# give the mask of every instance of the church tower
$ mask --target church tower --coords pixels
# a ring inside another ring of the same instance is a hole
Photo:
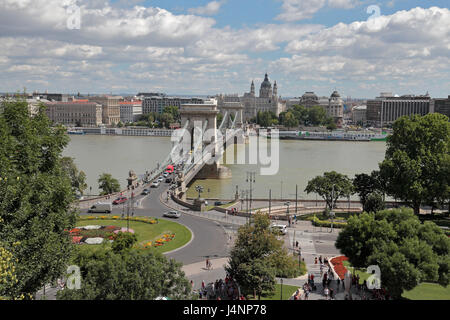
[[[276,99],[278,98],[277,89],[277,85],[276,81],[274,81],[273,92],[273,98]]]
[[[252,81],[251,85],[250,94],[253,96],[255,96],[255,86],[253,80]]]
[[[271,98],[272,96],[272,86],[268,78],[267,72],[265,75],[265,79],[264,80],[261,84],[259,97],[264,98]]]

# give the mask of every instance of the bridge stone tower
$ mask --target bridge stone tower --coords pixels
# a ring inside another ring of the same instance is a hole
[[[183,104],[180,109],[181,123],[183,129],[186,125],[186,129],[191,135],[191,151],[194,146],[194,127],[199,126],[201,130],[209,131],[208,136],[202,136],[202,150],[204,150],[207,145],[214,144],[211,155],[215,156],[218,151],[218,143],[224,143],[221,141],[217,141],[217,116],[219,112],[216,99],[213,99],[202,104]],[[215,162],[212,164],[204,164],[200,171],[196,175],[197,178],[207,178],[214,179],[229,178],[231,175],[231,170]],[[188,174],[184,177],[180,177],[181,186],[181,195],[185,198],[186,185],[194,178]]]

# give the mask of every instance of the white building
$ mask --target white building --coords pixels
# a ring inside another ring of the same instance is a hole
[[[255,117],[259,111],[263,112],[267,111],[271,111],[277,116],[286,109],[286,103],[278,96],[276,80],[274,83],[273,88],[266,73],[264,80],[261,84],[259,92],[259,96],[256,96],[254,82],[251,83],[250,92],[244,93],[244,95],[240,97],[236,95],[227,96],[219,95],[218,100],[219,108],[225,103],[241,103],[244,109],[243,116],[245,122]]]
[[[120,120],[123,124],[128,123],[135,122],[139,116],[143,114],[142,109],[142,101],[138,100],[134,101],[123,101],[119,102],[120,108]]]
[[[362,124],[364,125],[367,121],[367,106],[363,105],[361,106],[356,106],[352,108],[352,122],[355,124]]]

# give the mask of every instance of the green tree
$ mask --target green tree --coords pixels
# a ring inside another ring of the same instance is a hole
[[[414,115],[410,117],[405,116],[398,119],[393,125],[393,134],[388,137],[385,159],[380,165],[380,173],[386,182],[386,190],[388,194],[402,200],[414,209],[415,214],[419,214],[420,207],[424,202],[429,203],[435,201],[439,203],[447,202],[450,197],[450,189],[449,185],[450,179],[450,124],[447,116],[437,113],[433,113],[425,116]]]
[[[238,233],[238,237],[230,255],[229,265],[225,268],[227,272],[240,286],[241,292],[245,295],[256,293],[260,297],[263,292],[273,292],[275,288],[275,276],[289,275],[295,277],[300,273],[299,269],[292,258],[283,247],[283,242],[277,239],[275,234],[270,229],[270,221],[267,215],[259,214],[255,214],[253,225],[248,224],[239,228]]]
[[[131,249],[133,245],[137,242],[137,237],[134,233],[126,232],[119,232],[115,237],[113,242],[112,245],[112,249],[115,253],[119,253],[125,250],[127,250]]]
[[[299,123],[292,112],[288,111],[285,115],[282,124],[287,127],[288,127],[288,129],[292,127],[298,127]]]
[[[160,126],[162,127],[169,128],[170,126],[170,124],[174,123],[174,118],[172,114],[170,113],[163,113],[160,118]]]
[[[378,265],[381,272],[381,286],[386,288],[392,297],[398,299],[404,290],[411,290],[421,282],[437,282],[444,287],[448,285],[450,280],[450,240],[437,225],[427,220],[423,225],[411,209],[401,208],[393,210],[385,210],[374,213],[364,213],[358,216],[351,216],[348,220],[347,226],[341,231],[335,245],[343,254],[349,258],[349,262],[356,268],[366,268],[371,265]]]
[[[66,267],[71,253],[72,245],[65,229],[73,228],[76,220],[76,212],[71,208],[74,198],[70,177],[61,164],[62,151],[69,141],[63,126],[50,127],[50,122],[45,113],[45,107],[41,106],[36,116],[30,117],[28,113],[28,106],[25,101],[17,100],[3,103],[3,110],[0,114],[0,209],[0,239],[13,255],[17,263],[15,272],[18,281],[9,295],[14,296],[33,294],[46,283],[48,283],[61,275]]]
[[[382,210],[385,209],[385,205],[382,194],[376,191],[374,192],[373,192],[368,195],[363,207],[363,210],[367,212],[377,212]]]
[[[330,172],[325,172],[323,176],[317,176],[308,182],[307,186],[305,190],[308,194],[312,192],[316,193],[323,198],[326,202],[327,208],[331,210],[335,207],[336,200],[342,197],[347,197],[354,193],[353,186],[351,180],[345,175],[332,171]]]
[[[326,109],[321,106],[314,106],[309,109],[308,110],[308,122],[307,120],[308,125],[317,126],[321,125],[326,123],[327,117]]]
[[[74,162],[74,159],[69,157],[63,157],[61,160],[61,165],[64,170],[69,174],[71,181],[72,189],[74,193],[78,193],[82,195],[83,195],[87,187],[86,180],[86,175],[83,171],[79,171]]]
[[[181,264],[172,259],[169,260],[160,253],[152,251],[144,252],[137,249],[123,250],[117,253],[107,248],[102,248],[93,252],[79,250],[73,262],[80,267],[81,277],[81,288],[72,290],[67,288],[58,292],[57,299],[62,300],[153,300],[160,296],[167,297],[172,300],[185,299],[191,298],[191,288],[190,284],[181,268]]]
[[[326,126],[327,130],[331,130],[330,131],[337,129],[337,126],[333,118],[329,117],[331,118],[328,118],[328,120],[326,120]]]
[[[308,117],[309,117],[307,108],[304,106],[299,105],[295,105],[292,107],[292,111],[296,118],[299,122],[299,124],[305,125],[308,121]]]
[[[181,118],[180,117],[180,113],[178,107],[174,106],[165,106],[163,110],[163,114],[166,113],[171,114],[173,119],[175,122],[179,122]]]
[[[113,178],[111,174],[104,173],[98,178],[99,188],[102,190],[101,195],[106,195],[111,194],[115,192],[119,192],[120,190],[120,184],[118,180],[114,178]]]
[[[374,171],[369,175],[364,173],[360,174],[356,174],[353,180],[353,184],[355,192],[359,194],[360,201],[364,208],[368,195],[374,193],[375,191],[382,192],[382,186],[379,179],[379,171]]]

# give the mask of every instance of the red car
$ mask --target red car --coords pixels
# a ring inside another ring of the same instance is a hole
[[[117,205],[123,203],[127,201],[127,198],[123,196],[119,197],[115,200],[113,202],[114,205]]]

